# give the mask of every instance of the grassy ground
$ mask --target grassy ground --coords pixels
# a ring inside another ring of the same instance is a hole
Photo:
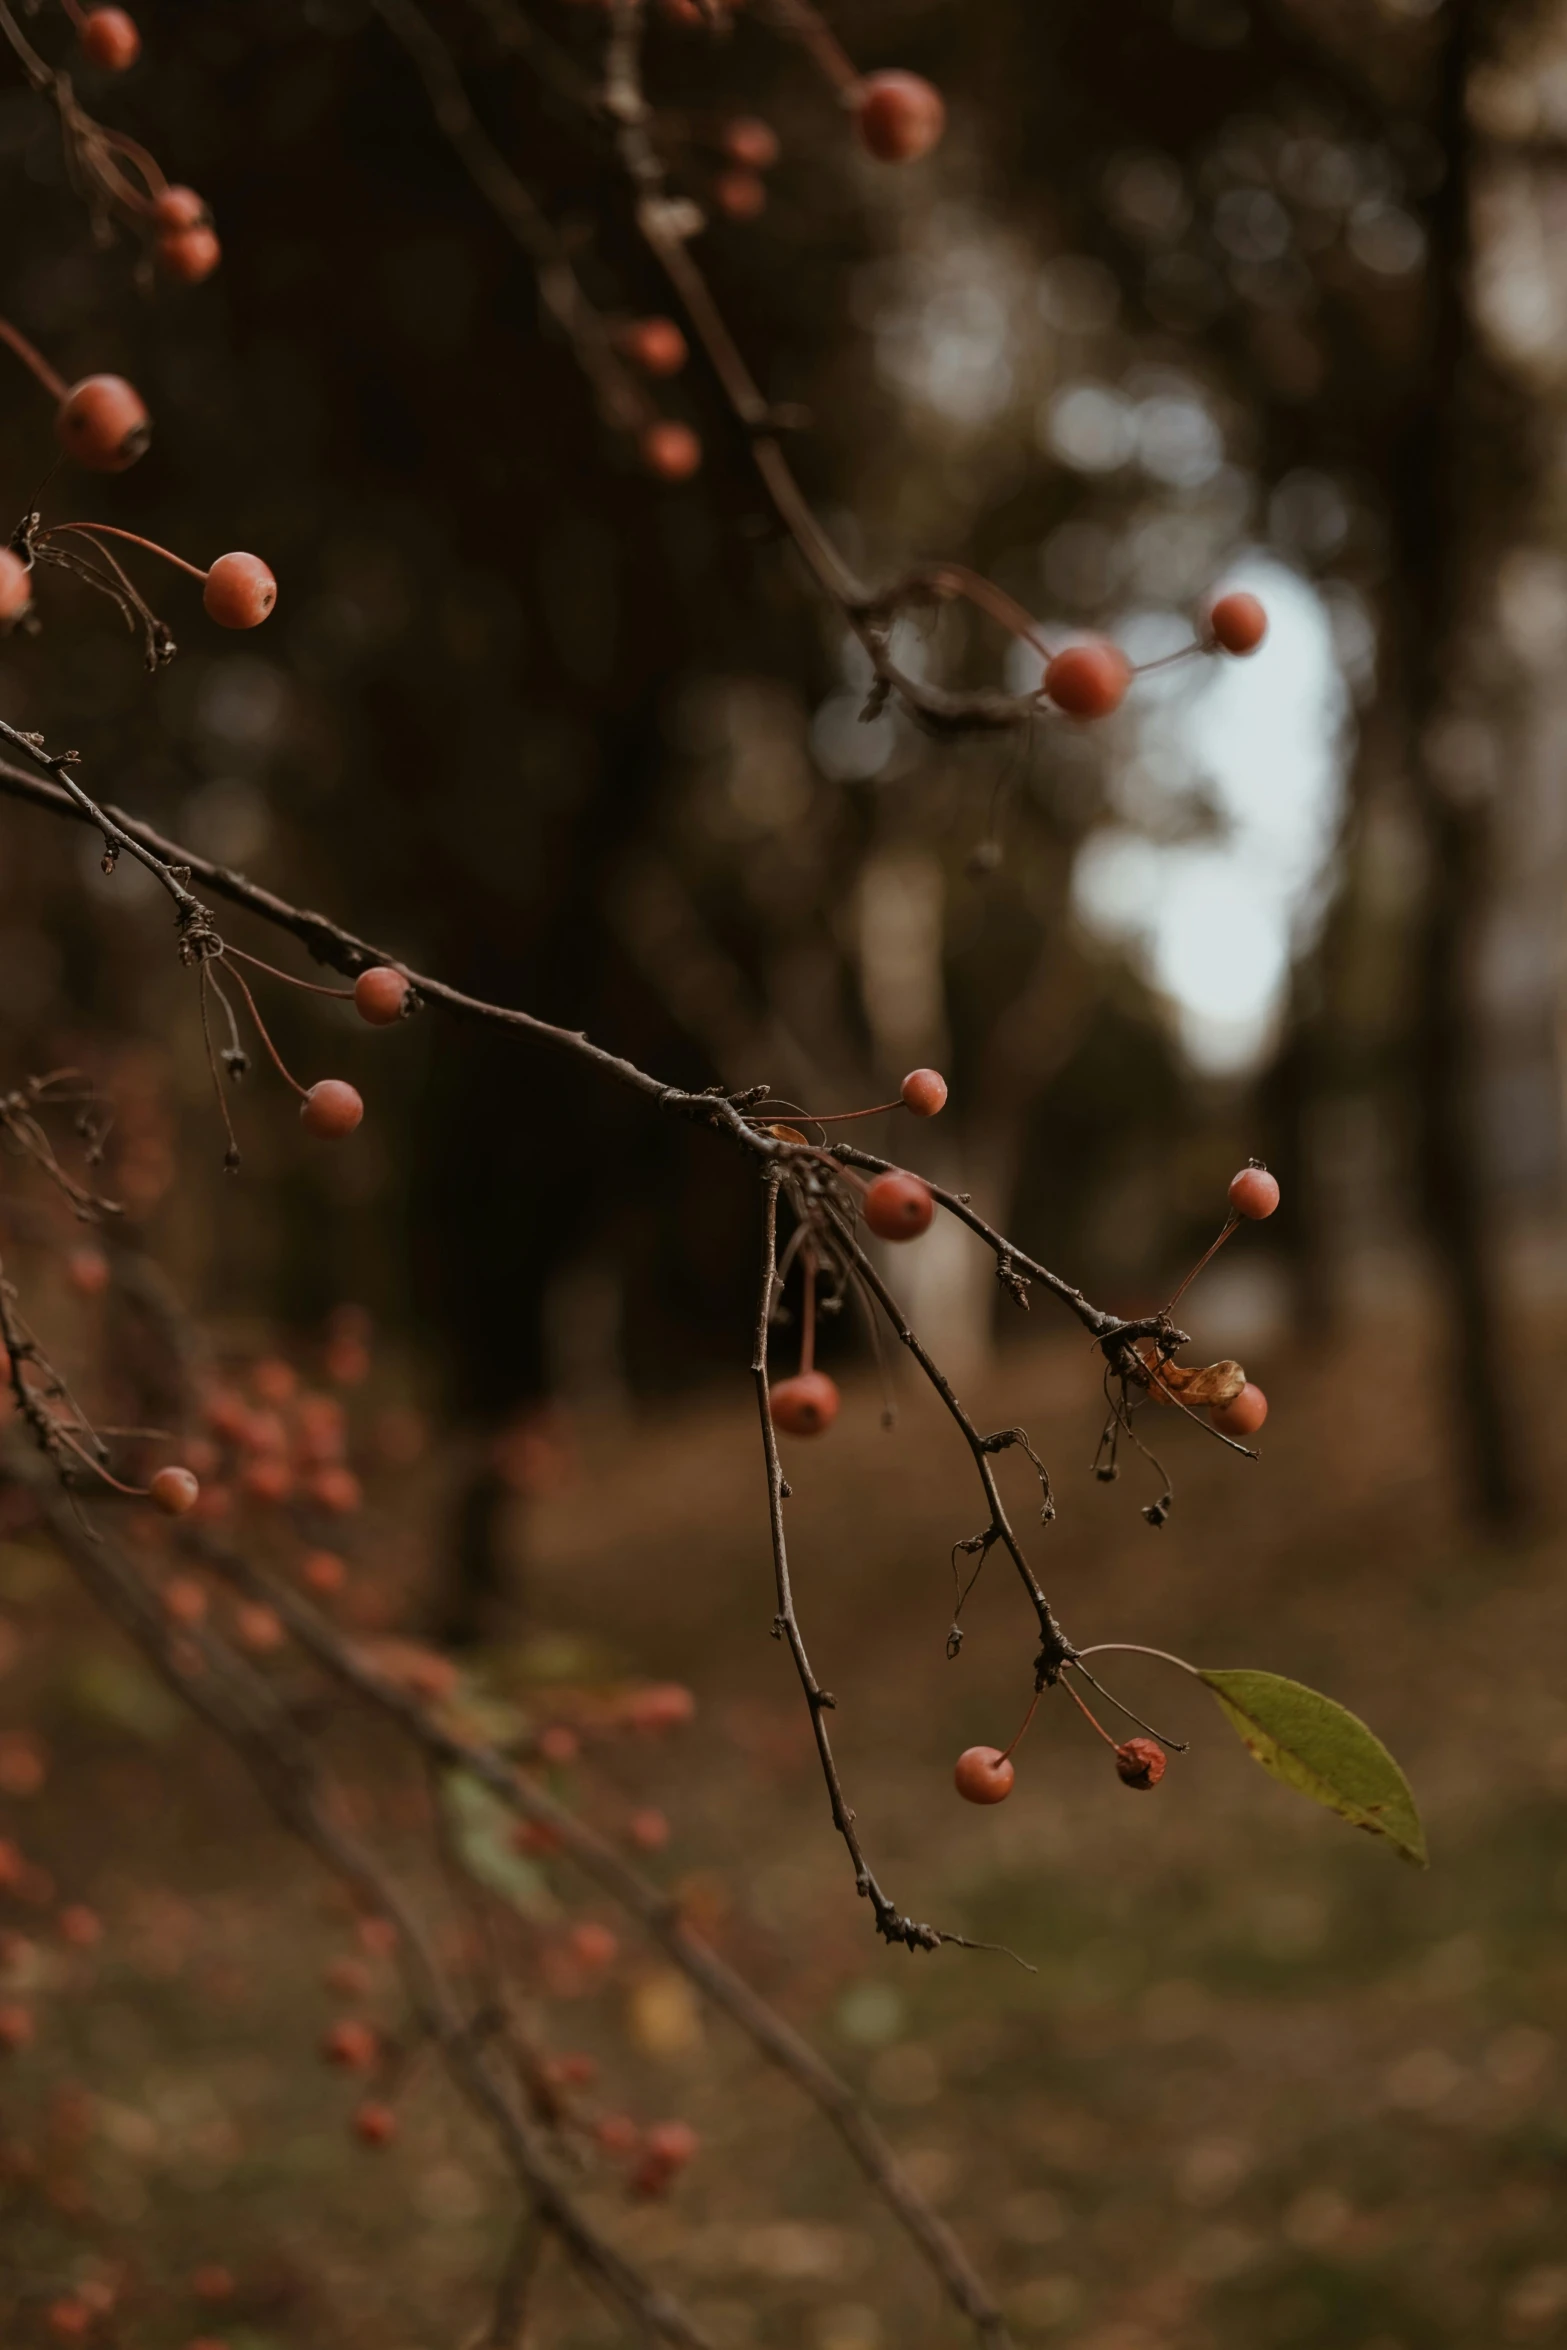
[[[1386,1323],[1318,1362],[1259,1365],[1274,1402],[1261,1465],[1230,1460],[1188,1428],[1168,1432],[1179,1501],[1165,1530],[1142,1523],[1140,1472],[1101,1487],[1088,1474],[1098,1418],[1092,1356],[1070,1340],[1008,1358],[977,1402],[984,1419],[1025,1424],[1055,1471],[1061,1513],[1035,1554],[1072,1637],[1145,1641],[1212,1664],[1259,1664],[1321,1685],[1371,1719],[1415,1780],[1434,1858],[1424,1876],[1257,1772],[1201,1692],[1158,1664],[1106,1658],[1129,1702],[1195,1743],[1152,1795],[1125,1791],[1088,1728],[1059,1697],[1040,1709],[1008,1804],[975,1812],[950,1787],[958,1748],[1011,1737],[1030,1687],[1029,1615],[994,1559],[967,1608],[963,1655],[948,1662],[949,1545],[981,1522],[967,1459],[923,1397],[884,1435],[871,1393],[854,1394],[829,1438],[793,1450],[791,1520],[802,1612],[870,1857],[904,1908],[1024,1956],[884,1952],[833,1837],[773,1614],[752,1405],[743,1382],[700,1408],[589,1438],[583,1478],[533,1516],[529,1673],[622,1667],[691,1684],[699,1716],[679,1742],[610,1752],[583,1800],[662,1803],[676,1835],[657,1863],[728,1951],[859,2082],[919,2180],[997,2282],[1020,2337],[1087,2350],[1394,2350],[1567,2341],[1567,1543],[1551,1524],[1502,1548],[1458,1532],[1422,1333]],[[198,1734],[115,1726],[138,1702],[101,1687],[112,1652],[85,1631],[56,1651],[42,1693],[57,1761],[45,1789],[1,1818],[110,1928],[97,1953],[62,1953],[40,1932],[22,1961],[42,2016],[38,2042],[0,2078],[9,2166],[10,2341],[44,2340],[42,2301],[103,2257],[131,2264],[120,2340],[150,2350],[218,2331],[233,2350],[456,2350],[479,2320],[509,2219],[497,2176],[433,2078],[409,2084],[399,2145],[366,2157],[343,2128],[353,2092],[316,2062],[324,1966],[350,1946],[348,1921]],[[722,2344],[870,2350],[964,2338],[819,2122],[632,1947],[602,1988],[552,2005],[552,2044],[599,2053],[634,2111],[690,2117],[704,2151],[670,2203],[633,2208],[609,2177],[586,2174],[586,2203],[691,2303]],[[545,2267],[531,2343],[586,2346],[616,2329],[571,2280]],[[362,1807],[395,1840],[418,1815],[419,1794],[358,1759]],[[207,2314],[172,2285],[205,2260],[235,2271],[235,2300]],[[32,1553],[5,1554],[23,1643],[44,1606]],[[1007,1462],[1020,1519],[1033,1514],[1026,1463]],[[1541,1338],[1533,1375],[1547,1389],[1558,1344]]]

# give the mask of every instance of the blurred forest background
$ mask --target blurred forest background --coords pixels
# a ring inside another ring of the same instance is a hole
[[[1407,1755],[1438,1822],[1438,1878],[1397,1883],[1379,1857],[1206,1758],[1178,1810],[1127,1822],[1090,1758],[1053,1755],[1053,1797],[1021,1820],[951,1820],[948,1752],[1011,1727],[1027,1678],[1017,1641],[950,1677],[940,1581],[971,1504],[937,1481],[918,1410],[891,1440],[851,1333],[833,1334],[863,1424],[811,1457],[833,1654],[867,1711],[847,1735],[922,1911],[954,1903],[1046,1965],[871,1949],[765,1635],[765,1526],[745,1373],[757,1225],[750,1185],[710,1140],[621,1097],[586,1070],[428,1014],[392,1039],[270,994],[291,1061],[363,1087],[363,1132],[337,1153],[314,1150],[263,1072],[240,1100],[245,1172],[223,1161],[187,980],[142,876],[98,872],[97,844],[13,806],[0,809],[0,1052],[7,1079],[70,1059],[102,1076],[120,1120],[116,1184],[183,1292],[232,1341],[309,1349],[345,1300],[370,1310],[384,1396],[438,1431],[407,1509],[426,1531],[425,1622],[452,1637],[679,1674],[707,1724],[661,1793],[717,1931],[839,2047],[924,2160],[924,2184],[1000,2268],[1021,2331],[1102,2349],[1567,2341],[1558,2069],[1567,1909],[1567,1642],[1547,1400],[1560,1374],[1564,1232],[1561,906],[1567,889],[1567,9],[1529,0],[844,0],[833,20],[859,64],[907,66],[944,91],[950,129],[928,161],[895,171],[866,158],[760,0],[720,39],[656,19],[649,79],[682,184],[707,203],[737,112],[772,122],[783,153],[756,219],[714,211],[700,254],[769,395],[810,423],[790,445],[810,497],[871,578],[944,556],[985,572],[1048,629],[1113,633],[1140,660],[1187,640],[1221,583],[1254,588],[1272,629],[1248,664],[1185,666],[1136,690],[1105,727],[1043,723],[1026,741],[934,740],[892,708],[862,723],[867,672],[777,533],[742,438],[700,361],[659,392],[705,451],[699,476],[673,486],[597,418],[507,236],[430,116],[407,54],[361,0],[147,0],[144,61],[123,83],[80,85],[210,200],[224,265],[195,293],[136,283],[124,247],[94,251],[37,101],[1,85],[5,310],[68,376],[121,369],[156,420],[151,455],[85,509],[207,560],[254,546],[276,571],[278,609],[254,639],[217,639],[182,581],[150,583],[182,649],[154,681],[110,612],[50,581],[42,631],[0,646],[0,712],[80,750],[95,788],[204,851],[472,991],[584,1029],[686,1085],[765,1079],[814,1108],[885,1099],[906,1067],[934,1062],[952,1087],[948,1113],[873,1145],[972,1191],[980,1209],[1093,1297],[1145,1311],[1212,1235],[1230,1172],[1255,1151],[1284,1183],[1278,1218],[1207,1281],[1200,1337],[1257,1365],[1275,1401],[1262,1468],[1189,1458],[1176,1524],[1155,1537],[1088,1476],[1096,1382],[1076,1338],[1023,1321],[954,1225],[899,1258],[900,1295],[996,1423],[1025,1418],[1066,1480],[1055,1567],[1069,1630],[1095,1629],[1314,1677],[1374,1715]],[[493,2221],[480,2183],[430,2122],[433,2148],[372,2213],[305,2111],[320,2086],[279,2044],[310,1893],[297,1862],[257,1846],[281,1939],[251,2008],[193,2023],[132,1953],[95,2047],[116,2111],[166,2106],[125,2224],[158,2235],[172,2263],[212,2233],[213,2187],[262,2280],[225,2339],[258,2345],[456,2340],[446,2304]],[[739,2343],[821,2350],[947,2338],[890,2248],[842,2221],[843,2183],[771,2113],[739,2111],[732,2055],[631,2001],[637,2062],[670,2065],[705,2134],[773,2167],[746,2202],[735,2171],[636,2221]],[[551,92],[556,50],[592,68],[601,20],[575,0],[445,0],[437,18],[498,141],[612,315],[670,307],[602,151]],[[173,1835],[119,1816],[111,1849],[81,1828],[83,1793],[129,1786],[111,1723],[62,1734],[44,1816],[127,1870],[136,1850],[193,1901],[203,1965],[231,1952],[245,1898],[224,1844],[247,1799],[190,1785]],[[952,678],[1033,677],[988,622],[900,624],[900,655]],[[48,408],[19,369],[0,382],[0,455],[19,511],[50,463]],[[422,2264],[401,2305],[377,2248],[395,2225]],[[35,1560],[7,1585],[18,1622],[42,1608]]]

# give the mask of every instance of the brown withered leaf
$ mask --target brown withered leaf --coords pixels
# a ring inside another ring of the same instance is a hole
[[[796,1144],[806,1144],[809,1138],[793,1125],[781,1123],[771,1123],[766,1130],[772,1138]]]
[[[1168,1405],[1176,1398],[1193,1409],[1224,1404],[1232,1400],[1246,1383],[1246,1372],[1238,1362],[1226,1359],[1207,1366],[1184,1365],[1168,1361],[1151,1375],[1150,1388],[1155,1400]]]

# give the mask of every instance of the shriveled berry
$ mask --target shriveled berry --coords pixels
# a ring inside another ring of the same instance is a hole
[[[101,69],[118,73],[127,70],[137,61],[141,48],[140,34],[134,20],[124,11],[114,6],[92,9],[81,23],[78,37],[86,61]]]
[[[647,469],[662,479],[677,482],[689,479],[701,468],[702,445],[697,435],[684,423],[671,419],[659,419],[647,427],[641,438],[641,452]]]
[[[944,1077],[933,1068],[920,1068],[909,1073],[902,1081],[900,1096],[903,1105],[914,1114],[923,1118],[935,1117],[943,1108],[948,1100],[948,1088]]]
[[[826,1374],[812,1370],[780,1381],[770,1390],[770,1410],[775,1427],[790,1435],[803,1436],[823,1433],[837,1416],[840,1401],[837,1386]]]
[[[1264,1391],[1253,1382],[1248,1381],[1229,1402],[1213,1407],[1210,1412],[1211,1423],[1221,1434],[1239,1438],[1254,1434],[1264,1423],[1268,1414],[1268,1403]]]
[[[199,284],[212,274],[222,258],[221,242],[209,226],[202,224],[164,234],[157,239],[157,257],[168,275],[185,284]]]
[[[1280,1187],[1276,1178],[1264,1167],[1248,1166],[1237,1173],[1230,1183],[1228,1194],[1231,1207],[1237,1214],[1252,1220],[1261,1220],[1271,1216],[1280,1203]]]
[[[1152,1738],[1137,1736],[1116,1747],[1115,1758],[1118,1775],[1126,1786],[1139,1790],[1149,1790],[1158,1784],[1166,1770],[1166,1757],[1162,1748]]]
[[[360,2104],[353,2117],[354,2133],[361,2143],[372,2148],[380,2148],[390,2143],[396,2135],[397,2123],[395,2114],[391,2108],[381,2103],[371,2101]]]
[[[0,622],[8,622],[17,618],[27,607],[31,599],[31,574],[27,565],[9,548],[0,548]]]
[[[871,155],[887,163],[921,159],[937,145],[944,131],[946,112],[942,96],[928,81],[907,71],[892,69],[870,75],[860,84],[855,111],[860,140]]]
[[[898,1171],[878,1175],[867,1188],[863,1203],[863,1217],[870,1230],[887,1241],[908,1241],[923,1234],[932,1223],[935,1202],[929,1187],[915,1175]]]
[[[1046,694],[1067,715],[1087,722],[1112,715],[1125,697],[1131,678],[1130,664],[1117,646],[1100,638],[1067,647],[1047,662],[1043,681]]]
[[[1222,650],[1234,656],[1246,656],[1258,649],[1266,636],[1268,623],[1266,611],[1259,599],[1250,593],[1235,591],[1220,597],[1210,610],[1209,625],[1213,641]]]
[[[720,142],[724,154],[730,162],[750,171],[765,171],[777,164],[781,143],[771,125],[757,117],[735,117],[723,126]]]
[[[960,1755],[954,1770],[954,1783],[958,1793],[967,1801],[977,1804],[992,1804],[1004,1800],[1010,1793],[1015,1781],[1015,1766],[998,1750],[984,1744],[966,1750]]]
[[[340,1080],[328,1079],[319,1081],[310,1088],[301,1104],[300,1119],[307,1132],[318,1139],[331,1140],[343,1139],[354,1132],[362,1121],[364,1110],[363,1098],[352,1085]]]
[[[123,377],[101,373],[81,380],[69,390],[56,411],[55,434],[67,455],[89,470],[119,472],[131,466],[150,446],[151,425],[147,410],[135,388]]]
[[[684,367],[689,356],[686,338],[677,324],[667,317],[655,316],[630,323],[619,336],[620,346],[628,359],[648,375],[659,377],[673,376]]]
[[[198,192],[188,186],[174,185],[165,188],[152,201],[152,220],[158,228],[167,232],[178,232],[204,224],[207,219],[207,205]]]
[[[370,1025],[381,1026],[393,1024],[400,1019],[409,993],[409,984],[402,974],[387,966],[376,966],[361,972],[355,980],[353,991],[354,1006],[360,1017]]]
[[[232,629],[249,629],[264,622],[276,602],[276,582],[268,566],[255,555],[233,551],[218,558],[207,572],[203,596],[204,611],[219,625]]]
[[[200,1482],[188,1468],[172,1464],[159,1469],[149,1481],[149,1494],[156,1506],[170,1516],[184,1515],[194,1507],[200,1496]]]
[[[748,221],[758,217],[766,209],[767,193],[765,183],[755,172],[737,169],[721,173],[713,184],[714,204],[730,219]]]

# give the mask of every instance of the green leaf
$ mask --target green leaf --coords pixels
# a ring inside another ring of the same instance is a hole
[[[512,1848],[511,1837],[516,1817],[502,1801],[468,1773],[455,1769],[441,1775],[440,1796],[455,1844],[473,1877],[528,1918],[546,1922],[559,1910],[542,1870]]]
[[[1386,1837],[1403,1857],[1421,1867],[1428,1865],[1424,1834],[1409,1784],[1394,1758],[1360,1719],[1322,1694],[1281,1676],[1254,1670],[1225,1670],[1198,1673],[1252,1755],[1272,1775],[1369,1832]]]

